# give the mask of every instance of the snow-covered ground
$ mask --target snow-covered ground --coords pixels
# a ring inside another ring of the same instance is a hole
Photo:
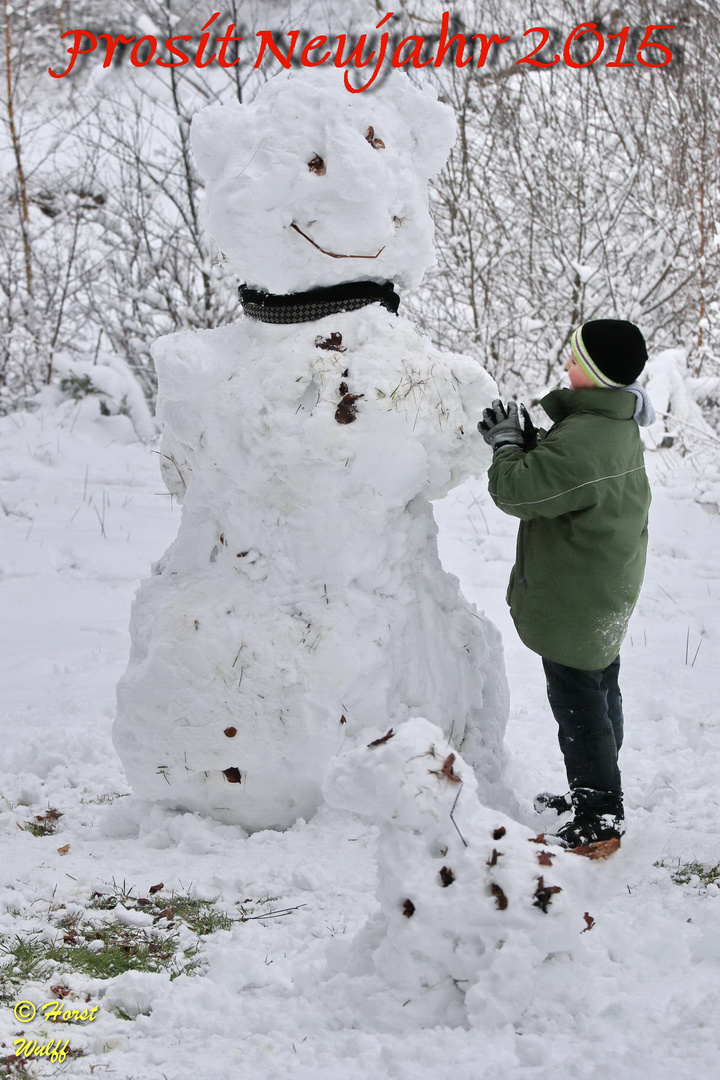
[[[672,870],[694,861],[712,868],[720,862],[720,712],[717,695],[720,518],[692,500],[700,478],[688,465],[652,454],[651,554],[644,589],[622,654],[627,740],[621,756],[629,827],[621,851],[606,863],[581,862],[591,900],[592,928],[546,961],[536,989],[527,988],[514,1014],[489,1008],[471,1026],[420,1028],[412,1021],[382,1020],[383,999],[365,995],[352,978],[325,980],[343,945],[375,908],[375,828],[350,813],[327,808],[288,831],[253,833],[188,813],[136,808],[110,739],[117,681],[127,663],[129,606],[138,582],[176,534],[179,514],[161,484],[156,453],[136,442],[126,416],[99,417],[93,398],[0,420],[0,562],[2,698],[0,929],[7,949],[20,937],[63,938],[57,922],[67,914],[152,931],[159,923],[131,899],[111,910],[87,909],[95,892],[148,899],[151,886],[210,900],[237,921],[200,940],[197,973],[127,972],[105,981],[69,969],[7,989],[0,1017],[0,1075],[14,1076],[9,1061],[20,1031],[42,1043],[61,1034],[75,1053],[61,1064],[39,1059],[30,1075],[183,1080],[190,1077],[277,1080],[431,1080],[522,1080],[552,1076],[577,1080],[714,1076],[720,1047],[720,888],[693,876],[685,885],[672,880]],[[541,828],[530,801],[539,789],[565,790],[539,659],[518,643],[503,602],[517,524],[492,507],[482,479],[466,484],[437,507],[443,562],[460,578],[464,593],[502,629],[512,700],[508,732],[509,772],[527,827]],[[59,997],[59,984],[69,1000],[100,1007],[95,1020],[82,1025],[14,1020],[11,1006],[21,998],[38,1004]],[[63,814],[39,837],[23,827],[52,808]],[[173,927],[183,948],[198,941],[180,920]],[[518,955],[515,976],[522,981],[523,959]]]

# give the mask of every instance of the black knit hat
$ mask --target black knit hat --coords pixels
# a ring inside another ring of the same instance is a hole
[[[648,358],[644,337],[637,326],[625,320],[601,319],[587,322],[574,331],[571,340],[573,355],[578,364],[597,385],[610,388],[627,386],[635,381],[643,369]]]

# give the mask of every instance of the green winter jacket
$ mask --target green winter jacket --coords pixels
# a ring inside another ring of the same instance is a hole
[[[520,519],[515,565],[510,576],[507,598],[518,633],[525,645],[547,659],[583,670],[603,669],[616,658],[641,587],[646,559],[648,511],[651,499],[638,427],[633,417],[636,397],[625,389],[556,389],[540,401],[554,425],[534,450],[526,452],[512,446],[496,452],[489,473],[489,491],[498,508]]]

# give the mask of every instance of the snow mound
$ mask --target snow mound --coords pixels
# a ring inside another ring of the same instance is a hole
[[[327,803],[359,814],[379,827],[377,897],[380,907],[349,945],[334,946],[329,953],[329,986],[334,994],[348,977],[361,984],[363,997],[376,1000],[380,1023],[427,1026],[512,1023],[532,1001],[547,965],[557,958],[572,959],[583,946],[580,936],[588,926],[580,896],[586,888],[582,875],[592,870],[588,861],[545,844],[516,821],[479,803],[476,776],[435,725],[415,716],[391,732],[366,740],[330,763],[323,788]]]

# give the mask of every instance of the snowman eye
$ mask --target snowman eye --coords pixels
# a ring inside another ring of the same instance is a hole
[[[369,125],[365,137],[367,142],[375,149],[384,149],[385,145],[383,141],[375,136],[374,128]]]
[[[309,170],[319,175],[324,175],[326,172],[326,168],[324,160],[317,153],[308,163]]]

